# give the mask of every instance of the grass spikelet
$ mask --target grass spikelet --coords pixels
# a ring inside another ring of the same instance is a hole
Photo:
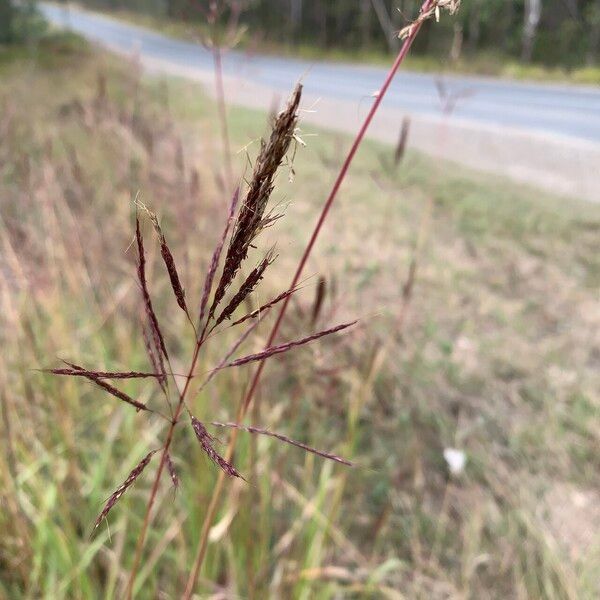
[[[161,377],[157,379],[162,390],[166,393],[166,388],[167,378],[161,351],[156,352],[147,329],[142,322],[142,333],[145,347],[151,365],[155,372],[160,373]]]
[[[307,344],[318,339],[341,331],[355,325],[358,321],[353,321],[319,332],[301,339],[274,346],[270,346],[261,352],[243,357],[226,364],[224,368],[241,366],[252,362],[261,361],[275,355],[287,352],[293,348]]]
[[[296,287],[294,288],[283,292],[265,304],[261,306],[253,311],[245,315],[236,321],[232,323],[232,327],[233,326],[243,323],[247,320],[255,318],[265,312],[290,296],[300,288]]]
[[[239,199],[239,186],[234,192],[230,205],[228,216],[224,230],[220,239],[213,253],[203,288],[203,293],[200,306],[199,327],[203,321],[214,278],[223,248],[233,220]],[[214,311],[212,311],[208,317],[209,321]]]
[[[302,92],[302,86],[298,84],[291,96],[286,107],[275,119],[269,141],[262,144],[244,202],[240,210],[228,249],[222,275],[216,290],[210,313],[212,315],[223,298],[227,289],[235,277],[248,252],[251,243],[262,230],[276,218],[265,214],[266,208],[274,186],[274,177],[286,154],[293,138],[298,119],[298,109]]]
[[[225,320],[230,318],[231,316],[243,301],[247,297],[251,294],[263,277],[266,270],[273,262],[276,257],[271,249],[257,267],[255,267],[244,281],[238,291],[229,302],[216,320],[215,327]]]
[[[149,293],[146,276],[145,267],[146,262],[143,242],[143,238],[141,232],[139,217],[136,211],[136,239],[138,251],[138,275],[143,297],[145,310],[150,324],[153,340],[158,352],[161,352],[168,359],[168,355],[162,333],[156,315],[154,311]]]
[[[252,426],[245,426],[235,423],[230,422],[226,423],[216,422],[212,422],[212,425],[218,427],[235,428],[253,434],[263,435],[275,438],[283,442],[297,447],[321,457],[330,460],[349,466],[354,466],[354,463],[336,455],[316,449],[301,442],[292,439],[282,434],[270,431],[266,429]]]
[[[94,524],[93,531],[97,528],[102,521],[107,516],[110,511],[123,495],[133,484],[142,473],[152,458],[156,451],[155,449],[146,455],[130,473],[123,483],[114,491],[105,504],[102,510],[96,519]]]
[[[180,480],[175,468],[175,466],[169,453],[167,452],[165,456],[165,461],[170,478],[175,489],[176,490],[179,488]]]
[[[209,434],[204,425],[195,417],[191,415],[191,422],[196,436],[203,450],[212,461],[230,477],[236,477],[244,479],[234,466],[232,465],[216,452],[213,446],[215,438]]]
[[[152,212],[144,206],[143,208],[147,213],[158,236],[159,240],[161,255],[169,276],[172,288],[178,304],[183,311],[189,316],[185,298],[185,291],[181,283],[172,253],[166,241],[166,239],[158,221],[156,214]]]
[[[172,287],[178,304],[185,313],[188,314],[187,306],[185,300],[185,292],[181,284],[175,264],[173,256],[163,235],[160,240],[161,255],[167,269]]]
[[[105,381],[101,378],[97,376],[77,365],[72,363],[67,363],[73,370],[79,372],[84,377],[90,380],[113,396],[122,401],[135,407],[138,412],[142,410],[145,411],[149,411],[146,405],[135,400],[125,393]]]

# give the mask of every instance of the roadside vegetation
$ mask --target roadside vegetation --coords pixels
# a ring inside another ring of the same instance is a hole
[[[600,9],[594,0],[462,0],[461,9],[456,16],[424,28],[406,65],[413,70],[473,74],[535,80],[566,81],[587,84],[600,84]],[[248,29],[240,41],[244,50],[288,54],[314,60],[325,59],[367,63],[386,64],[399,47],[398,32],[417,15],[420,4],[414,0],[359,0],[355,2],[314,0],[256,0],[249,2],[239,0],[231,3],[230,15],[242,21]],[[181,0],[131,1],[79,0],[80,5],[97,10],[103,10],[120,18],[160,30],[176,37],[198,40],[206,35],[206,14],[210,3]]]
[[[462,597],[596,598],[600,563],[598,445],[600,441],[599,354],[600,208],[544,194],[408,151],[396,166],[391,147],[364,143],[284,323],[282,338],[288,340],[358,317],[361,324],[345,336],[324,339],[268,363],[254,422],[357,463],[351,470],[270,438],[241,435],[234,463],[247,480],[227,481],[226,500],[211,531],[198,591],[220,597]],[[126,584],[153,476],[144,472],[91,537],[94,521],[107,499],[149,450],[161,446],[161,420],[145,421],[93,385],[38,372],[64,358],[104,370],[150,369],[141,334],[134,231],[134,196],[158,213],[186,289],[187,303],[197,299],[230,202],[216,108],[193,83],[142,77],[136,66],[95,51],[76,37],[57,35],[42,39],[37,53],[22,49],[0,54],[0,260],[1,424],[0,595],[8,597],[114,597]],[[141,598],[176,595],[185,581],[218,469],[199,448],[193,429],[180,430],[172,460],[180,485],[175,491],[165,476],[135,590]],[[254,259],[275,242],[280,257],[262,287],[245,302],[250,311],[284,289],[349,139],[303,126],[299,135],[307,144],[279,174],[272,202],[287,213],[258,238]],[[143,220],[148,272],[157,313],[163,315],[174,371],[185,370],[187,318],[175,303],[149,220]],[[229,421],[251,372],[242,368],[216,378],[189,403],[200,421]],[[258,112],[232,108],[229,115],[234,172],[249,177],[269,120]],[[207,347],[203,370],[217,363],[236,336],[228,333]],[[143,402],[150,401],[155,382],[127,381],[124,391]],[[247,353],[262,350],[269,316],[246,346]]]

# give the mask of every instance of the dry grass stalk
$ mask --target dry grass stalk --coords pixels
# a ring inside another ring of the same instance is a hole
[[[272,356],[286,352],[295,347],[307,344],[315,340],[341,331],[355,325],[358,321],[352,321],[314,334],[301,339],[274,346],[271,346],[260,352],[242,357],[226,364],[225,367],[235,367],[247,364],[253,362],[262,361]]]
[[[433,17],[439,22],[440,16],[441,9],[447,10],[452,15],[456,13],[460,6],[461,0],[431,0],[423,5],[417,18],[417,19],[402,29],[399,33],[399,38],[405,40],[412,36],[421,26],[425,21]]]
[[[398,166],[402,160],[405,154],[407,145],[410,128],[410,120],[407,116],[402,120],[402,124],[399,138],[394,154],[394,165]]]
[[[195,417],[191,415],[191,423],[197,438],[203,450],[212,461],[229,477],[236,477],[244,479],[234,466],[217,453],[213,446],[215,438],[209,434],[204,425]]]
[[[156,451],[155,449],[147,454],[137,466],[133,469],[125,480],[113,493],[109,498],[95,521],[93,529],[94,531],[122,496],[137,479],[142,473],[152,458]]]
[[[237,45],[245,31],[245,27],[239,27],[239,21],[242,10],[242,2],[231,0],[224,2],[217,2],[213,0],[205,7],[199,6],[200,10],[205,16],[211,35],[202,36],[202,42],[211,52],[213,56],[217,104],[220,125],[227,178],[229,183],[233,180],[233,172],[231,152],[231,148],[223,79],[222,52],[231,49]],[[229,17],[224,27],[218,26],[218,22],[227,12]]]
[[[283,442],[297,447],[321,457],[327,459],[349,466],[354,466],[354,463],[336,455],[319,450],[301,442],[292,439],[282,434],[270,431],[266,429],[253,426],[245,426],[235,423],[230,422],[226,423],[216,422],[212,422],[212,426],[221,427],[234,428],[254,434],[259,434],[275,438]]]
[[[277,217],[265,213],[274,185],[274,177],[285,156],[294,137],[298,119],[298,110],[303,86],[298,83],[286,107],[276,118],[269,141],[261,143],[261,149],[256,161],[253,173],[245,199],[237,218],[235,228],[228,249],[223,270],[209,314],[210,319],[223,298],[227,289],[232,282],[248,252],[252,242],[263,229],[273,222]]]

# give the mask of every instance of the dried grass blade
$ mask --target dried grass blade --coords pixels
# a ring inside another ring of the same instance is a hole
[[[407,145],[410,128],[410,119],[407,117],[405,117],[402,122],[401,130],[398,142],[395,150],[394,157],[394,165],[398,166],[402,160],[405,154]]]
[[[259,434],[275,438],[283,442],[297,447],[321,457],[327,459],[349,466],[354,466],[354,463],[336,455],[316,449],[301,442],[292,439],[282,434],[270,431],[266,429],[252,426],[246,426],[230,422],[226,423],[216,422],[212,422],[212,426],[221,427],[234,428],[254,434]]]
[[[226,225],[219,241],[212,255],[211,261],[204,285],[200,308],[199,324],[200,326],[204,318],[214,278],[216,273],[223,248],[233,220],[239,199],[239,186],[234,192],[230,205]]]
[[[203,424],[195,417],[191,415],[191,422],[196,436],[203,450],[212,461],[230,477],[236,477],[244,479],[234,466],[217,453],[213,446],[215,440],[213,436],[210,435]]]
[[[155,313],[152,304],[147,283],[145,267],[146,262],[143,242],[143,238],[141,233],[139,217],[136,211],[136,239],[138,251],[138,276],[141,286],[145,309],[150,325],[154,342],[158,351],[162,353],[168,361],[168,355],[162,333]]]
[[[270,251],[264,259],[260,262],[258,266],[254,268],[244,281],[237,292],[223,310],[216,320],[215,327],[225,320],[229,319],[245,298],[251,294],[262,279],[267,268],[272,264],[275,259],[273,251]]]
[[[102,510],[96,519],[94,524],[93,531],[95,530],[122,496],[137,479],[142,473],[157,450],[154,450],[147,454],[130,473],[123,483],[114,491],[105,504]]]
[[[241,366],[252,362],[261,361],[274,355],[284,353],[298,346],[304,345],[322,337],[330,335],[355,325],[357,321],[342,324],[330,329],[325,330],[304,338],[274,346],[269,347],[261,352],[243,357],[226,364],[224,368]]]

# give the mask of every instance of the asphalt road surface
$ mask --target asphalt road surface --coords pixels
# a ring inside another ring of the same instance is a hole
[[[432,154],[562,194],[600,201],[600,192],[597,171],[600,166],[600,89],[591,87],[524,83],[483,78],[447,76],[400,72],[395,79],[370,132],[373,137],[389,142],[397,140],[401,119],[408,114],[412,120],[411,145]],[[228,97],[233,103],[260,108],[272,107],[274,96],[285,96],[300,77],[305,85],[305,104],[315,101],[314,111],[306,114],[305,121],[347,132],[355,131],[385,74],[385,68],[310,61],[229,51],[224,58]],[[69,28],[117,53],[136,56],[147,69],[187,77],[211,84],[214,64],[210,52],[198,44],[178,40],[92,12],[42,3],[41,10],[52,23]],[[457,97],[451,114],[444,113],[442,95]]]

